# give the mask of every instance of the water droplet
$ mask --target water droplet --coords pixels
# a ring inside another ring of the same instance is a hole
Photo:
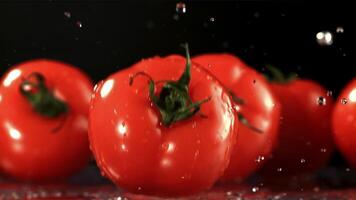
[[[192,128],[196,128],[197,124],[195,120],[192,125]]]
[[[321,96],[317,98],[317,104],[321,106],[325,106],[326,104],[326,98],[325,98]]]
[[[300,163],[305,163],[306,161],[306,160],[302,158],[301,160],[300,158]]]
[[[327,152],[327,149],[326,148],[322,148],[319,150],[323,153]]]
[[[350,172],[350,168],[346,168],[345,171]]]
[[[186,13],[186,4],[182,2],[178,2],[176,5],[176,12],[180,14],[185,13]]]
[[[263,156],[258,156],[255,160],[255,162],[259,162],[258,163],[264,160],[266,158]]]
[[[277,171],[280,172],[284,169],[281,168],[277,168]]]
[[[332,91],[328,90],[330,91],[327,91],[327,96],[330,96],[331,98],[332,94]]]
[[[174,14],[173,17],[174,20],[178,21],[179,19],[179,15],[178,14]]]
[[[68,18],[71,18],[71,13],[67,11],[65,13],[64,11],[64,16]]]
[[[316,39],[318,44],[322,46],[328,46],[333,44],[333,36],[331,32],[327,31],[321,31],[316,34]]]
[[[259,187],[253,187],[252,189],[252,193],[253,191],[254,193],[259,191]]]
[[[320,190],[320,188],[318,187],[314,187],[313,190],[315,192],[319,192]]]
[[[142,187],[138,186],[137,189],[139,191],[143,190],[142,189]]]
[[[337,33],[344,33],[344,28],[342,27],[337,27],[336,30]]]
[[[209,21],[211,22],[215,22],[215,18],[214,17],[210,17]]]
[[[82,29],[83,25],[81,21],[77,21],[76,24],[80,29],[81,27]]]
[[[344,105],[348,103],[348,100],[346,98],[342,98],[341,101],[342,104]]]

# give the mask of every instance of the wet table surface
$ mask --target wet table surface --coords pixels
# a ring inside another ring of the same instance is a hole
[[[168,198],[169,199],[182,199],[201,200],[205,199],[210,200],[220,199],[239,200],[270,199],[268,200],[281,200],[285,199],[292,200],[306,200],[310,199],[315,200],[356,199],[356,172],[348,168],[327,168],[311,176],[302,177],[289,177],[287,180],[283,178],[274,178],[270,180],[265,180],[258,176],[251,177],[246,183],[218,184],[210,190],[192,196],[186,197]],[[95,166],[90,166],[79,174],[73,177],[67,183],[46,184],[38,185],[27,183],[20,183],[9,180],[0,180],[0,199],[107,199],[124,200],[129,199],[140,200],[146,199],[159,200],[167,198],[163,198],[126,193],[113,185],[106,179],[101,176]]]

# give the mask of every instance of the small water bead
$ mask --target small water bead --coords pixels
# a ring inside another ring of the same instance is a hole
[[[284,169],[281,168],[277,168],[277,171],[280,172]]]
[[[342,104],[344,105],[348,103],[348,100],[346,98],[342,98],[341,101]]]
[[[253,191],[254,193],[259,191],[259,187],[253,187],[252,189],[252,193]]]
[[[300,163],[305,163],[307,161],[304,159],[300,159]]]
[[[67,11],[65,13],[64,11],[64,16],[68,18],[71,18],[71,13]]]
[[[344,28],[342,27],[337,27],[336,29],[336,33],[344,33]]]
[[[350,168],[346,168],[345,171],[350,172],[351,171]]]
[[[258,156],[255,160],[255,162],[259,162],[258,163],[264,160],[266,158],[263,156]]]
[[[327,152],[327,149],[326,148],[322,148],[319,150],[323,153]]]
[[[176,12],[180,14],[186,13],[186,4],[182,2],[178,2],[176,5]]]
[[[332,95],[332,91],[328,90],[330,91],[327,91],[327,96],[331,97]]]
[[[325,106],[326,104],[326,98],[321,96],[317,98],[317,104],[321,106]]]
[[[215,22],[215,18],[214,17],[210,17],[209,21],[211,22]]]
[[[333,34],[331,32],[327,31],[321,31],[316,34],[316,39],[318,44],[322,46],[328,46],[333,44]]]
[[[83,25],[81,21],[77,21],[76,24],[80,29],[81,27],[82,29]]]
[[[192,128],[196,128],[197,124],[197,122],[195,120],[192,125]]]

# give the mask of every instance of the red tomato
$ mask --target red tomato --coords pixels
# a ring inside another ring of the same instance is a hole
[[[92,86],[88,77],[70,65],[61,62],[42,59],[40,60],[34,60],[19,64],[11,69],[3,78],[0,87],[0,169],[5,173],[17,179],[31,181],[46,181],[58,179],[66,177],[76,172],[86,165],[90,157],[90,153],[87,135],[88,111]]]
[[[313,172],[327,163],[333,149],[333,143],[330,122],[333,105],[333,100],[325,89],[317,83],[309,80],[298,79],[285,83],[275,83],[271,84],[273,91],[280,101],[282,108],[278,145],[273,154],[273,158],[266,163],[265,167],[269,175],[293,175]]]
[[[354,79],[343,89],[334,108],[332,120],[333,130],[335,142],[342,153],[353,167],[356,167],[356,150],[354,145],[356,145],[356,138],[355,134],[356,126],[356,79]]]
[[[271,153],[274,144],[277,137],[277,130],[279,125],[280,111],[280,106],[271,92],[267,82],[264,77],[248,66],[235,56],[228,54],[207,54],[193,58],[193,61],[203,66],[219,79],[235,95],[244,101],[243,104],[237,107],[239,112],[246,118],[251,125],[259,129],[263,133],[259,133],[252,129],[240,123],[238,131],[238,139],[234,148],[229,166],[222,178],[224,180],[239,179],[243,179],[250,175],[260,167]]]
[[[163,58],[157,57],[144,60],[136,64],[132,67],[111,75],[107,79],[97,86],[91,104],[89,120],[89,136],[93,152],[99,166],[104,174],[119,186],[131,192],[164,196],[192,194],[210,188],[221,175],[228,165],[235,136],[234,131],[237,125],[229,94],[218,81],[203,69],[193,64],[191,70],[191,80],[188,87],[189,95],[193,102],[199,101],[210,97],[210,100],[202,104],[199,112],[187,119],[176,122],[164,127],[161,115],[149,95],[148,77],[137,77],[131,87],[128,82],[132,76],[139,72],[144,72],[150,76],[156,81],[177,80],[184,71],[186,59],[176,55]],[[156,93],[164,94],[161,89],[164,83],[156,83]]]

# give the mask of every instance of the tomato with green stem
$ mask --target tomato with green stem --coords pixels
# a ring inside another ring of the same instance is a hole
[[[31,181],[52,181],[65,178],[73,174],[85,166],[90,158],[90,153],[87,133],[88,113],[92,84],[89,78],[84,74],[71,65],[52,60],[40,59],[25,62],[15,66],[3,77],[0,87],[0,170],[7,175],[18,180]]]
[[[173,55],[166,57],[153,57],[139,62],[131,67],[111,75],[96,87],[91,104],[89,123],[89,133],[92,149],[98,164],[104,174],[120,187],[130,192],[164,196],[176,196],[193,194],[210,188],[225,170],[229,162],[232,147],[235,141],[236,117],[228,91],[209,73],[190,62],[188,50],[186,59],[177,55]]]
[[[238,135],[229,166],[225,172],[221,180],[243,180],[261,167],[270,155],[274,146],[277,136],[277,131],[279,126],[280,110],[280,105],[272,93],[267,82],[263,76],[248,66],[238,58],[230,54],[205,54],[194,57],[192,61],[202,66],[218,78],[230,91],[233,97],[235,106],[240,114],[240,125],[238,131]]]
[[[311,173],[325,165],[329,159],[333,149],[333,141],[331,127],[330,123],[333,105],[333,100],[326,89],[314,81],[302,79],[288,79],[277,69],[270,66],[267,67],[272,74],[274,78],[271,83],[271,87],[274,93],[280,102],[282,108],[278,142],[277,148],[275,150],[272,158],[265,166],[265,171],[267,175],[298,175]]]

